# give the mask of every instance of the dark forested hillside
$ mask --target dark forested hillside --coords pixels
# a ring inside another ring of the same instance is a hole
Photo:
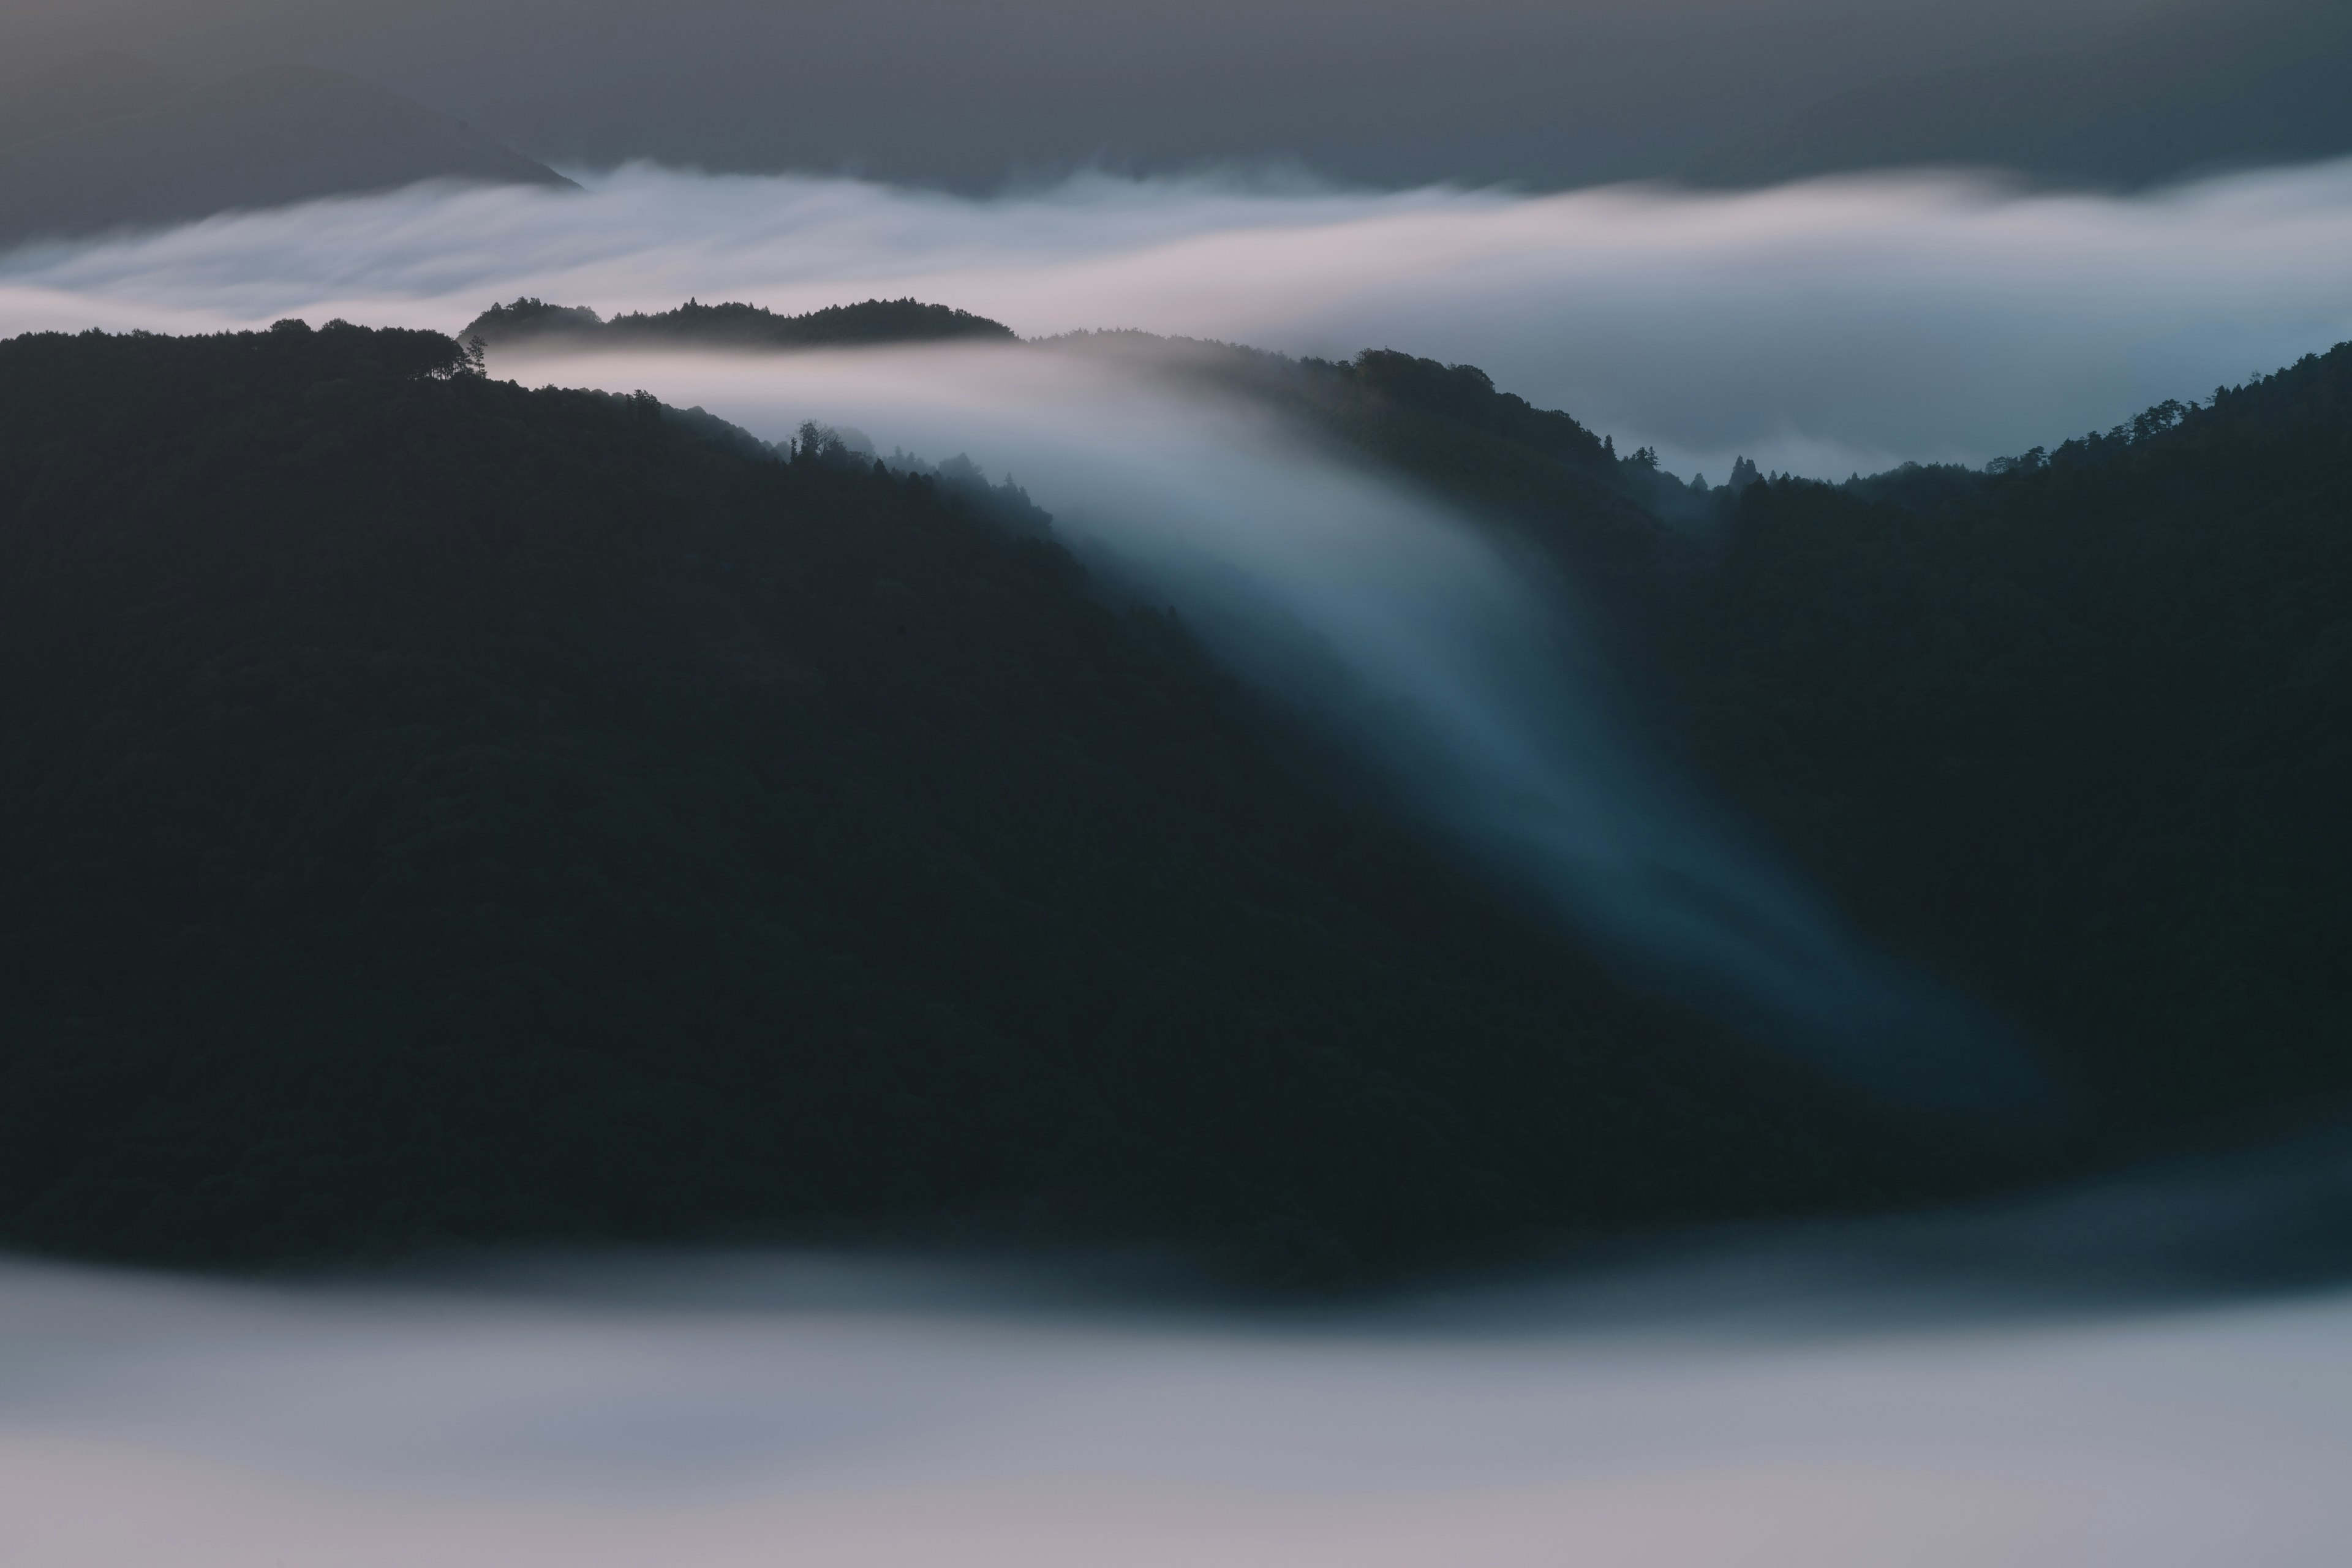
[[[1491,521],[1512,521],[1570,558],[1580,571],[1603,576],[1651,573],[1680,552],[1664,522],[1707,513],[1712,503],[1657,466],[1653,450],[1619,455],[1612,438],[1597,434],[1564,412],[1537,409],[1521,396],[1496,389],[1485,371],[1382,349],[1366,350],[1346,363],[1288,356],[1227,344],[1118,331],[1073,334],[1042,342],[1048,351],[1129,356],[1153,374],[1172,374],[1260,403],[1301,433],[1328,438],[1354,458],[1369,458]]]
[[[781,458],[648,400],[493,384],[446,337],[294,324],[209,339],[47,335],[0,344],[0,1240],[182,1262],[296,1256],[456,1239],[673,1236],[941,1214],[1054,1234],[1105,1229],[1234,1245],[1275,1267],[1337,1273],[1436,1255],[1530,1227],[1763,1209],[1857,1194],[1875,1180],[1822,1125],[1693,1059],[1559,946],[1391,830],[1158,615],[1110,607],[1024,510],[1020,497],[887,472],[820,441]]]
[[[1474,370],[1374,351],[1339,365],[1198,346],[1202,369],[1553,553],[1585,584],[1623,663],[1634,718],[1884,942],[1982,991],[2084,1068],[2126,1140],[2341,1105],[2352,1085],[2352,344],[2192,406],[2168,402],[2123,426],[1979,470],[1912,467],[1837,486],[1784,479],[1698,490],[1659,472],[1645,452],[1622,458],[1567,415],[1533,409]]]
[[[215,339],[30,336],[0,346],[0,1240],[116,1256],[194,1260],[306,1256],[458,1239],[681,1236],[949,1219],[1024,1235],[1149,1235],[1226,1246],[1276,1268],[1344,1275],[1554,1227],[1790,1208],[1916,1189],[1799,1098],[1739,1074],[1414,837],[1262,698],[1222,677],[1171,620],[1097,592],[1021,494],[954,472],[890,472],[814,432],[784,450],[648,399],[495,384],[447,337],[291,324]],[[1597,589],[1656,736],[1881,942],[1980,992],[2077,1064],[2127,1141],[2339,1102],[2352,1089],[2352,348],[1984,472],[1912,468],[1837,487],[1780,479],[1698,493],[1465,369],[1374,353],[1338,365],[1202,347],[1192,366],[1553,550]]]
[[[861,346],[879,343],[961,340],[1015,342],[1017,336],[1002,323],[954,308],[907,299],[833,306],[796,316],[781,315],[760,306],[738,302],[708,305],[691,300],[668,311],[623,314],[606,320],[588,307],[553,305],[528,297],[484,311],[464,329],[460,337],[495,348],[535,344],[583,349],[649,349],[672,346],[765,350]]]
[[[1917,468],[1839,487],[1778,479],[1720,500],[1729,512],[1721,558],[1679,632],[1685,728],[1707,770],[1880,924],[1953,955],[2099,1064],[2118,1093],[2171,1122],[2252,1108],[2331,1104],[2352,1086],[2352,344],[2191,407],[2168,403],[2115,431],[2028,454],[1990,475]]]

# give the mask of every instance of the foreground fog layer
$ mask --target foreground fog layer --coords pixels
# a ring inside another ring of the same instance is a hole
[[[2078,1325],[2021,1322],[1824,1335],[1635,1329],[1638,1309],[1569,1331],[1549,1306],[1434,1327],[1393,1318],[1263,1325],[1022,1312],[919,1279],[803,1262],[671,1263],[665,1300],[575,1271],[566,1289],[488,1293],[237,1289],[15,1267],[0,1270],[0,1547],[18,1568],[246,1568],[261,1563],[509,1568],[747,1564],[856,1565],[1549,1565],[1932,1568],[2334,1564],[2352,1527],[2352,1307],[2340,1299]]]
[[[1733,196],[1622,188],[1537,197],[1434,188],[1392,195],[1217,181],[1130,181],[1092,176],[1028,194],[975,202],[839,179],[700,176],[641,166],[588,179],[587,195],[436,188],[213,221],[168,234],[0,256],[0,331],[100,325],[180,331],[264,323],[284,314],[456,328],[491,300],[527,293],[610,311],[740,297],[789,311],[877,295],[934,299],[999,318],[1027,336],[1120,325],[1342,357],[1370,345],[1478,363],[1521,393],[1719,482],[1735,450],[1796,471],[1837,477],[1906,458],[1979,461],[2116,422],[2165,397],[2194,397],[2352,335],[2352,163],[2242,175],[2134,199],[2018,194],[1954,177],[1823,182]]]

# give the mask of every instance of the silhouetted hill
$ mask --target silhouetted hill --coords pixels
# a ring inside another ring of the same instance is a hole
[[[0,244],[184,222],[226,211],[264,208],[332,195],[387,189],[431,179],[568,186],[563,177],[453,119],[341,73],[295,67],[275,68],[152,99],[152,80],[100,61],[89,77],[24,115],[34,132],[0,147]],[[100,113],[109,105],[128,106],[123,113]]]
[[[2198,405],[2167,403],[2114,431],[2027,454],[1993,474],[1917,468],[1837,487],[1780,479],[1727,496],[1719,553],[1672,622],[1682,730],[1704,770],[1876,928],[1956,963],[2095,1067],[2117,1101],[2171,1125],[2340,1104],[2352,1086],[2352,355],[2347,344]]]
[[[1443,494],[1488,521],[1509,524],[1567,556],[1580,573],[1606,579],[1679,568],[1684,555],[1668,524],[1710,510],[1704,497],[1657,468],[1655,454],[1645,447],[1627,455],[1565,412],[1537,409],[1521,396],[1497,389],[1484,370],[1370,348],[1344,362],[1288,356],[1233,345],[1124,331],[1072,334],[1043,342],[1047,351],[1139,355],[1155,374],[1187,374],[1228,393],[1249,396],[1302,430],[1319,433]]]
[[[2033,53],[1859,85],[1815,102],[1779,127],[1741,137],[1696,166],[1702,177],[1731,184],[1760,183],[1834,171],[1925,165],[1960,165],[2016,170],[2048,180],[2136,185],[2208,170],[2352,154],[2352,6],[2340,0],[2201,0],[2163,10],[2093,47]]]
[[[1338,364],[1196,345],[1202,368],[1568,563],[1638,696],[1625,709],[1880,941],[1975,987],[2084,1068],[2118,1126],[2158,1141],[2233,1117],[2290,1115],[2352,1099],[2352,344],[2192,405],[2168,402],[2118,427],[1981,471],[1912,467],[1837,486],[1784,479],[1694,491],[1636,454],[1622,458],[1566,414],[1535,410],[1474,371],[1374,351]]]
[[[762,307],[739,302],[707,305],[694,300],[662,313],[624,313],[606,321],[590,308],[559,306],[527,298],[489,308],[461,331],[461,338],[496,347],[532,344],[585,349],[651,348],[668,345],[764,350],[858,346],[890,342],[961,340],[1015,342],[1017,335],[1003,324],[958,309],[906,299],[834,306],[796,316],[782,316]]]
[[[1332,1275],[1443,1255],[1539,1227],[1758,1210],[1875,1190],[1841,1140],[1622,1002],[1551,935],[1448,868],[1213,667],[1163,615],[1109,605],[1017,493],[888,472],[814,433],[785,454],[650,400],[489,383],[446,337],[297,324],[206,339],[46,335],[0,345],[0,1237],[10,1244],[176,1261],[295,1256],[456,1238],[651,1237],[975,1214],[1014,1231],[1166,1236],[1250,1249],[1265,1267]]]
[[[0,346],[0,1235],[12,1243],[157,1259],[280,1257],[453,1238],[649,1237],[975,1215],[998,1233],[1152,1235],[1252,1249],[1263,1267],[1339,1274],[1435,1257],[1534,1230],[1852,1200],[1897,1184],[1831,1125],[1609,989],[1569,949],[1416,839],[1158,613],[1113,607],[1009,488],[884,470],[814,431],[782,452],[693,410],[488,382],[446,337],[294,325],[205,340],[36,336]],[[1461,368],[1375,352],[1337,364],[1198,344],[1197,367],[1577,564],[1612,625],[1654,732],[1877,940],[1975,986],[2083,1069],[2126,1134],[2158,1142],[2352,1095],[2352,346],[1986,471],[1907,468],[1837,487],[1777,479],[1697,493]]]

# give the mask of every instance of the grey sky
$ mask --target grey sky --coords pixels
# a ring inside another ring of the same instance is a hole
[[[1440,178],[1551,186],[1669,171],[1840,88],[1894,75],[2084,42],[2168,0],[1986,0],[1963,7],[1922,0],[1196,0],[1112,5],[1070,0],[16,0],[0,18],[0,57],[33,65],[79,48],[123,47],[197,75],[290,61],[343,68],[498,131],[536,156],[603,163],[639,155],[714,169],[853,169],[883,178],[986,187],[1024,169],[1056,173],[1094,159],[1150,169],[1296,156],[1328,174],[1399,185]]]

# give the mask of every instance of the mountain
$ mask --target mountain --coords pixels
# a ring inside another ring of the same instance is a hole
[[[1001,323],[958,309],[906,299],[835,306],[796,316],[781,316],[764,308],[740,302],[707,305],[692,301],[663,313],[625,313],[606,321],[589,307],[551,305],[527,297],[486,310],[459,332],[461,339],[496,348],[532,344],[577,349],[615,349],[680,346],[758,350],[858,346],[907,342],[974,341],[1018,342],[1017,334]]]
[[[1371,458],[1553,552],[1592,587],[1655,739],[1882,942],[1960,976],[2078,1064],[2118,1125],[2157,1140],[2230,1120],[2304,1115],[2352,1099],[2352,973],[2337,959],[2352,938],[2352,840],[2341,805],[2352,784],[2352,343],[2277,373],[1979,471],[1911,467],[1837,485],[1780,478],[1694,494],[1631,459],[1598,471],[1564,430],[1534,440],[1530,415],[1468,377],[1382,374],[1379,357],[1291,373],[1322,384],[1323,425]],[[1659,527],[1663,500],[1684,521]]]
[[[296,324],[209,339],[36,335],[0,345],[0,1237],[13,1245],[151,1260],[217,1263],[501,1239],[906,1234],[1148,1237],[1207,1247],[1283,1278],[1360,1278],[1556,1232],[1886,1202],[2009,1173],[1924,1169],[1681,1019],[1622,993],[1572,943],[1407,824],[1273,698],[1225,677],[1168,615],[1087,576],[1025,496],[959,465],[893,471],[812,427],[784,448],[651,399],[493,384],[448,337]],[[1984,470],[1909,468],[1835,486],[1774,477],[1700,491],[1466,368],[1374,350],[1341,363],[1109,334],[1021,351],[1169,354],[1573,568],[1647,736],[1886,952],[1953,979],[2066,1063],[2098,1109],[2084,1159],[2171,1148],[2352,1098],[2352,346]]]
[[[2175,1127],[2340,1106],[2352,1088],[2352,836],[2343,806],[2352,783],[2352,343],[2195,404],[2167,403],[2115,429],[2026,454],[1991,473],[1914,468],[1836,487],[1778,479],[1722,498],[1718,553],[1674,620],[1672,691],[1696,764],[1876,931],[1958,965],[2068,1047],[2133,1114]]]
[[[1911,467],[1836,486],[1780,477],[1697,490],[1659,472],[1646,452],[1622,456],[1566,414],[1534,409],[1475,370],[1374,350],[1339,364],[1194,343],[1195,372],[1317,429],[1568,568],[1628,684],[1627,716],[1880,943],[1959,981],[2075,1064],[2118,1139],[2159,1144],[2232,1121],[2306,1115],[2352,1100],[2352,843],[2342,807],[2352,783],[2352,343],[2191,405],[2168,401],[2122,426],[2033,451],[1989,471]]]
[[[461,122],[340,72],[300,67],[274,68],[181,90],[121,61],[99,60],[68,73],[47,97],[16,98],[4,119],[16,139],[0,143],[0,246],[184,222],[227,211],[257,209],[438,179],[565,187],[571,182]]]
[[[1868,1200],[1911,1181],[1834,1117],[1619,994],[1558,934],[1422,842],[1268,700],[1225,678],[1168,616],[1090,582],[1024,496],[948,464],[938,476],[887,470],[813,430],[785,451],[649,399],[493,384],[448,337],[296,323],[219,338],[26,336],[0,351],[0,1235],[9,1245],[184,1263],[294,1258],[466,1240],[839,1234],[844,1226],[968,1223],[988,1235],[1148,1237],[1215,1247],[1283,1276],[1342,1277],[1454,1255],[1533,1232]]]
[[[2028,52],[1860,84],[1816,101],[1777,126],[1734,138],[1695,167],[1702,178],[1738,185],[1844,170],[1942,164],[2011,170],[2049,181],[2135,186],[2213,170],[2335,157],[2352,153],[2352,5],[2343,0],[2200,0],[2163,9],[2087,47]]]

